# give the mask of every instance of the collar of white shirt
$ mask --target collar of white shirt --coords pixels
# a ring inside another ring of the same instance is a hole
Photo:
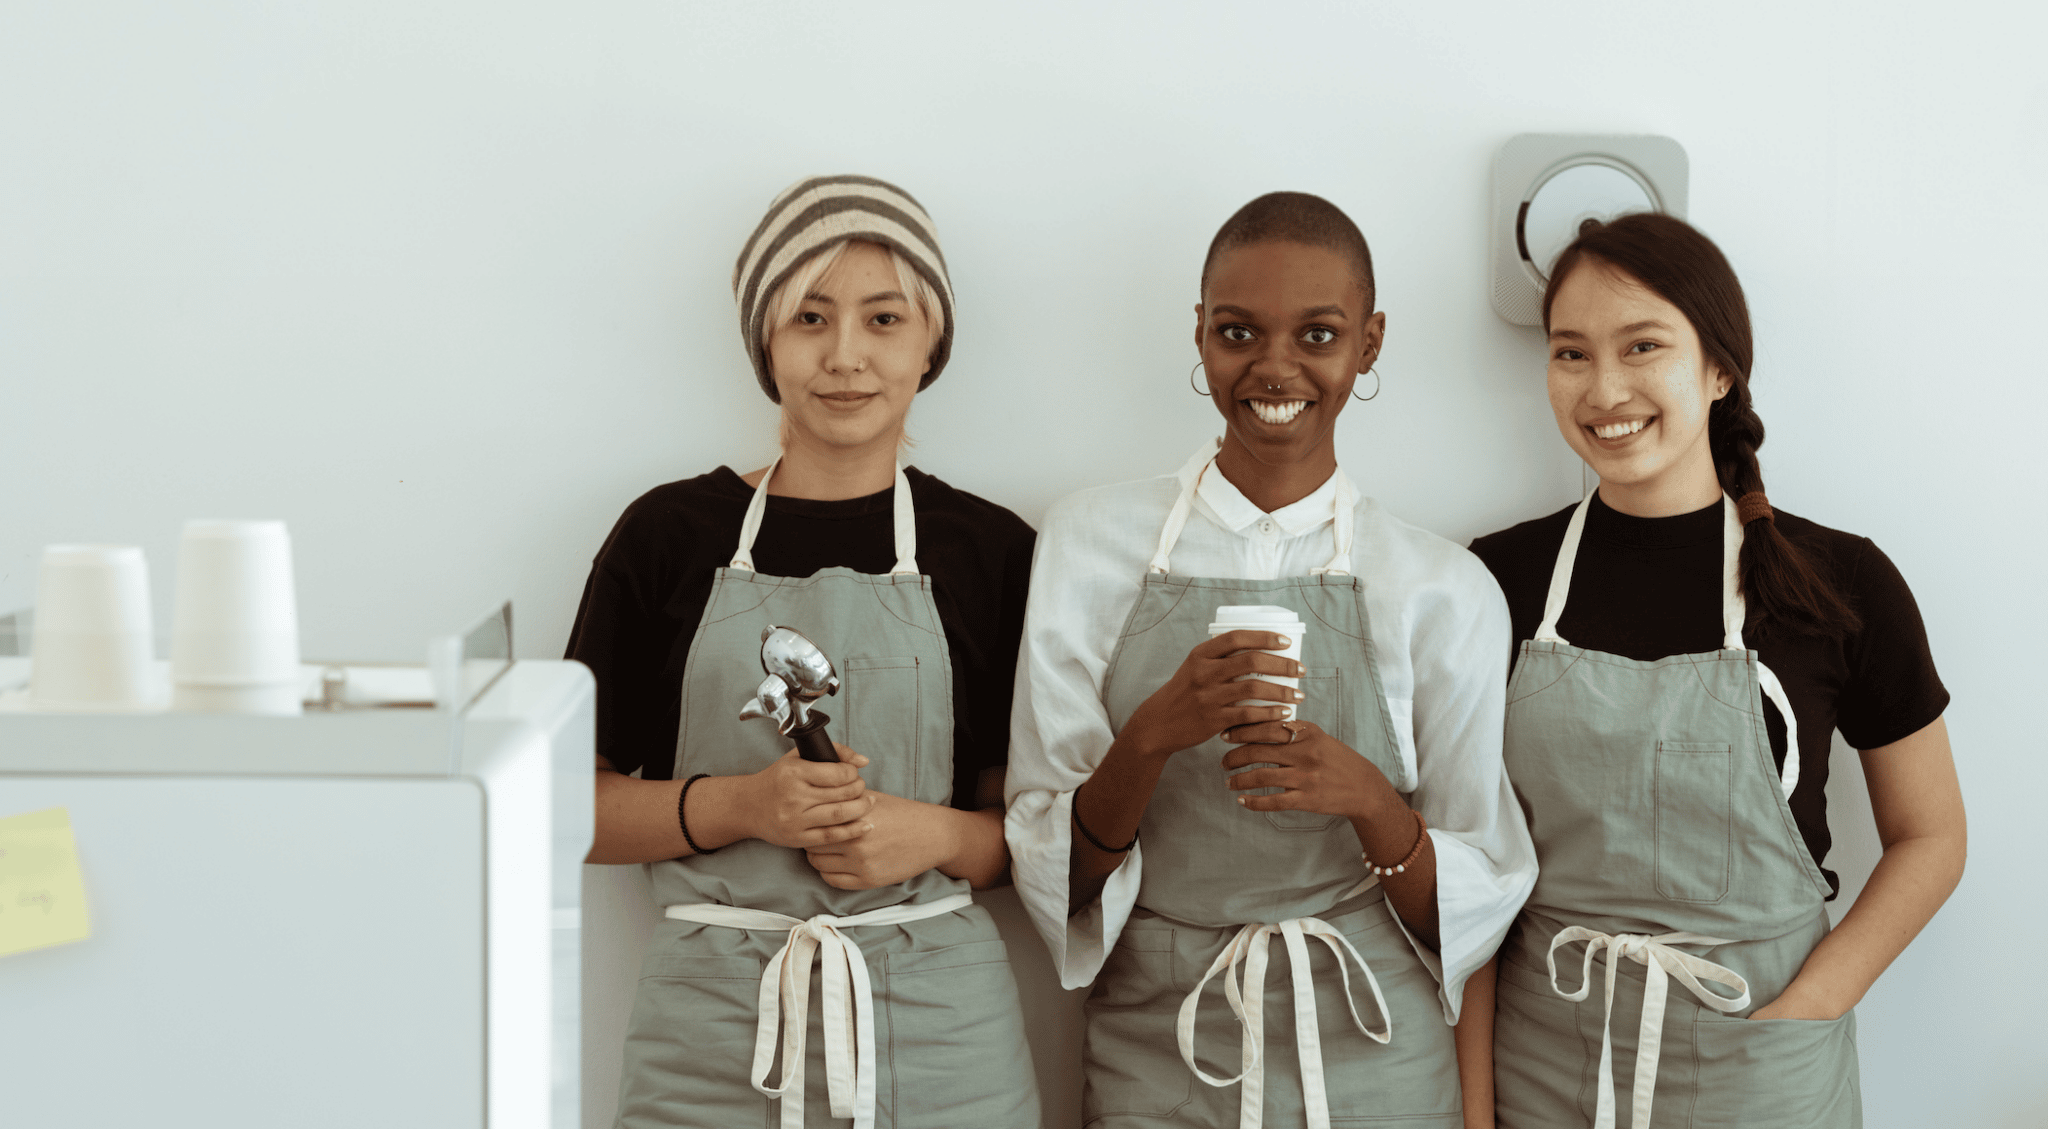
[[[1262,520],[1270,519],[1290,536],[1300,536],[1334,520],[1336,477],[1334,473],[1308,496],[1270,513],[1260,510],[1212,463],[1202,477],[1196,494],[1210,519],[1226,530],[1242,534]]]

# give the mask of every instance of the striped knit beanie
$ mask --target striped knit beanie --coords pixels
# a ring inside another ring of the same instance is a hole
[[[735,268],[733,283],[745,343],[764,393],[779,403],[761,327],[776,289],[806,262],[842,241],[861,240],[880,244],[899,252],[938,294],[943,326],[931,352],[930,366],[920,382],[920,392],[936,379],[949,357],[954,330],[953,295],[932,222],[919,204],[907,193],[883,180],[855,175],[808,177],[780,193],[743,247]]]

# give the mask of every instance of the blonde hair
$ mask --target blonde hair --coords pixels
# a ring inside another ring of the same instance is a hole
[[[786,279],[767,300],[768,316],[761,321],[761,347],[768,351],[774,331],[794,320],[804,298],[841,258],[852,243],[867,241],[842,240],[804,263]],[[930,342],[928,349],[935,349],[943,331],[943,312],[937,292],[904,256],[891,246],[875,244],[884,250],[892,263],[901,290],[912,302],[927,325]]]

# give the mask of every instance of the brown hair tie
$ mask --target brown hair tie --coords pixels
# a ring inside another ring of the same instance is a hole
[[[1763,491],[1748,491],[1737,500],[1736,505],[1738,521],[1743,527],[1759,519],[1770,521],[1774,519],[1774,512]]]

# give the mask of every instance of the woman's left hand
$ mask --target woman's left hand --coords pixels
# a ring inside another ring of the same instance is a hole
[[[1783,1019],[1824,1021],[1838,1019],[1844,1012],[1829,1007],[1823,1002],[1802,991],[1796,980],[1783,993],[1769,1003],[1755,1010],[1748,1018],[1755,1020]]]
[[[1240,744],[1222,759],[1222,768],[1232,770],[1255,764],[1277,766],[1252,769],[1227,778],[1227,785],[1233,792],[1276,786],[1286,790],[1269,796],[1238,796],[1241,805],[1255,811],[1303,811],[1365,819],[1399,798],[1377,765],[1309,722],[1290,721],[1236,726],[1220,735],[1225,741]]]
[[[947,862],[960,848],[955,836],[957,811],[871,790],[865,793],[876,802],[864,820],[872,829],[854,839],[805,850],[809,861],[828,884],[838,889],[867,889],[900,883]]]

